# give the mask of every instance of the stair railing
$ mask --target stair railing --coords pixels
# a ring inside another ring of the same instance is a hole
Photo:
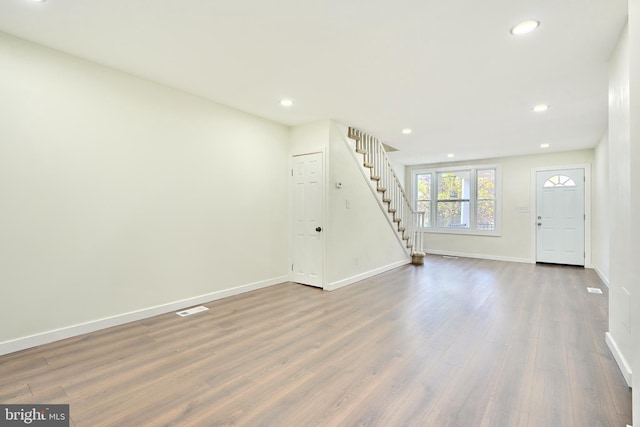
[[[377,192],[381,194],[382,202],[387,205],[387,212],[401,240],[405,242],[410,255],[417,253],[423,253],[423,230],[424,212],[418,212],[414,210],[397,176],[394,171],[381,141],[374,137],[356,129],[349,127],[348,137],[356,141],[356,152],[363,155],[363,166],[369,169],[371,182]]]

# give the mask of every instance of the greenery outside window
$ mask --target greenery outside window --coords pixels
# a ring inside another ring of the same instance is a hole
[[[425,217],[423,225],[428,231],[473,234],[499,235],[499,198],[500,190],[499,185],[500,169],[499,164],[473,167],[463,166],[452,168],[440,168],[428,170],[417,170],[413,171],[414,205],[417,210],[425,212]]]
[[[478,169],[476,173],[477,192],[476,195],[477,204],[476,209],[476,228],[479,230],[495,230],[496,226],[496,169]]]
[[[417,210],[421,212],[425,212],[423,227],[430,227],[431,225],[430,217],[431,207],[431,189],[432,173],[425,173],[417,176],[416,186],[417,190],[416,206]]]
[[[463,171],[440,172],[436,173],[437,179],[437,200],[436,207],[437,211],[436,220],[436,227],[441,228],[461,228],[466,229],[470,228],[470,178],[471,174],[469,170],[461,170]]]

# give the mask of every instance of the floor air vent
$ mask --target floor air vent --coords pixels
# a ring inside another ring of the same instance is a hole
[[[175,313],[179,316],[184,317],[201,312],[209,310],[207,307],[202,306],[199,306],[195,307],[177,312]]]

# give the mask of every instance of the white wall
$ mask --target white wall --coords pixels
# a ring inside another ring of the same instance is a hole
[[[595,149],[594,155],[593,180],[593,203],[592,208],[593,214],[592,229],[593,227],[592,240],[592,265],[604,283],[608,285],[609,281],[609,255],[610,251],[609,238],[609,213],[610,209],[609,190],[609,155],[608,132],[601,139]]]
[[[630,113],[629,92],[629,60],[628,31],[625,29],[610,63],[609,104],[609,161],[610,225],[609,324],[608,343],[628,381],[631,373],[631,363],[633,359],[633,340],[630,317],[632,310],[633,281],[638,279],[631,276],[631,264],[636,263],[637,252],[632,252],[631,229],[631,207],[630,203],[631,191]]]
[[[500,164],[502,168],[502,208],[501,215],[502,221],[501,236],[485,236],[438,233],[425,233],[425,246],[426,252],[521,262],[535,262],[535,254],[532,254],[531,229],[535,206],[531,206],[531,170],[540,167],[580,164],[592,164],[594,156],[592,149],[576,151],[482,160],[426,165],[415,165],[406,168],[407,179],[411,179],[414,170],[435,167],[447,167],[461,165]],[[529,212],[522,212],[520,208],[526,208]]]
[[[379,205],[351,152],[350,147],[345,143],[348,130],[346,126],[332,121],[330,129],[330,167],[328,189],[328,209],[327,276],[328,288],[333,289],[365,278],[371,275],[408,262],[408,258]],[[336,180],[342,182],[343,186],[339,190],[335,185]]]
[[[631,168],[630,183],[631,201],[630,205],[631,211],[631,253],[634,260],[628,266],[630,271],[628,284],[630,288],[631,325],[632,343],[633,348],[631,357],[632,361],[632,370],[636,373],[633,377],[633,386],[636,391],[640,391],[640,269],[640,262],[638,262],[638,254],[640,254],[640,224],[639,220],[640,204],[640,0],[629,0],[629,34],[630,84],[630,159]],[[636,426],[640,425],[640,392],[633,393],[633,406],[634,422]]]
[[[290,141],[289,150],[292,155],[299,154],[303,154],[320,151],[328,151],[330,132],[330,120],[320,121],[290,128]],[[325,158],[325,165],[329,160]]]
[[[630,0],[628,25],[621,37],[610,64],[609,111],[609,140],[610,200],[612,208],[610,212],[610,272],[609,327],[607,342],[619,365],[623,374],[636,391],[640,388],[640,298],[640,264],[637,258],[640,251],[640,224],[637,219],[640,208],[640,123],[640,1]],[[632,393],[634,421],[640,416],[640,393]]]
[[[406,166],[402,164],[395,160],[394,151],[387,154],[393,170],[401,185],[405,190],[407,189],[406,184],[405,170]]]
[[[0,263],[1,302],[0,319],[0,351],[11,351],[25,343],[23,338],[130,313],[190,303],[198,296],[208,298],[286,280],[288,249],[287,237],[288,128],[190,95],[48,49],[0,34]],[[47,338],[61,338],[63,332]],[[31,338],[32,345],[43,340]]]
[[[333,290],[405,263],[409,261],[393,231],[380,208],[346,142],[347,127],[334,121],[325,120],[292,128],[290,152],[294,154],[324,150],[325,154],[325,250],[324,289]],[[342,188],[336,188],[336,181],[342,182]]]

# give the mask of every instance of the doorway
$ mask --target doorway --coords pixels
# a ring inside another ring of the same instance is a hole
[[[323,287],[324,223],[323,213],[324,205],[324,183],[323,152],[292,156],[292,163],[292,263],[292,281],[310,286]]]
[[[536,171],[536,214],[535,218],[536,240],[536,262],[585,266],[585,172],[584,168],[566,169]]]

